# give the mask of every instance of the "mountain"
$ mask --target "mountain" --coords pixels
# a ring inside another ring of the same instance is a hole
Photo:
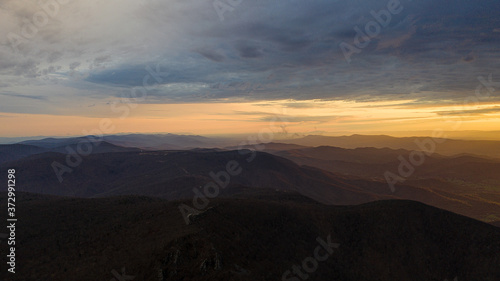
[[[252,152],[247,150],[233,151],[222,151],[206,149],[185,151],[155,151],[100,153],[82,157],[81,162],[75,168],[67,163],[69,155],[57,153],[47,153],[35,155],[0,166],[0,171],[5,171],[10,168],[17,168],[16,172],[19,176],[18,183],[20,191],[63,196],[89,197],[107,197],[121,195],[139,195],[157,197],[173,200],[195,198],[195,192],[212,193],[224,197],[250,193],[252,189],[268,189],[299,193],[321,203],[338,205],[359,204],[384,199],[406,199],[418,201],[471,217],[488,221],[495,221],[495,214],[500,214],[500,206],[494,198],[467,186],[457,189],[445,184],[433,186],[434,182],[427,184],[412,184],[404,182],[398,185],[394,193],[390,189],[385,179],[373,179],[335,174],[324,170],[308,166],[301,166],[290,160],[264,152]],[[227,171],[229,164],[236,173],[229,175]],[[64,181],[59,182],[54,166]],[[489,191],[493,197],[495,191]]]
[[[111,153],[122,152],[138,152],[143,150],[138,148],[128,147],[124,147],[113,144],[106,141],[100,141],[98,142],[85,142],[89,144],[87,147],[83,146],[80,149],[78,143],[68,143],[64,146],[56,147],[47,151],[50,152],[54,152],[68,154],[68,151],[73,151],[79,153],[79,149],[86,152],[91,143],[91,154]]]
[[[298,275],[306,276],[310,280],[376,281],[407,280],[485,280],[497,280],[500,276],[500,228],[413,201],[380,201],[357,206],[324,206],[297,195],[279,192],[268,193],[252,198],[214,198],[206,211],[192,218],[190,224],[186,225],[178,209],[179,204],[189,201],[172,202],[155,198],[128,196],[124,197],[92,199],[60,198],[19,192],[17,196],[19,208],[16,256],[19,260],[16,275],[0,271],[0,280],[49,280],[53,281],[92,280],[190,280],[194,281],[229,280],[301,280]],[[6,209],[6,193],[1,193],[0,208]],[[7,253],[7,243],[0,243],[2,253]],[[6,264],[5,254],[1,259]]]
[[[104,140],[117,145],[129,147],[136,147],[162,150],[166,150],[190,148],[213,147],[213,143],[217,141],[206,137],[195,135],[159,134],[130,134],[126,135],[114,135],[104,136]]]
[[[37,146],[47,148],[53,148],[65,146],[69,144],[74,144],[80,141],[86,141],[90,140],[95,141],[104,141],[122,147],[131,147],[152,150],[174,150],[198,148],[205,148],[222,147],[239,142],[229,138],[212,138],[196,135],[182,135],[172,134],[133,134],[115,135],[93,136],[88,136],[64,138],[47,138],[36,140],[27,140],[18,143]]]
[[[301,165],[307,165],[330,171],[337,173],[367,177],[383,177],[385,171],[397,171],[401,162],[407,162],[411,164],[410,159],[412,156],[420,164],[411,165],[415,167],[414,175],[419,178],[438,177],[442,178],[451,177],[460,179],[480,182],[484,180],[493,180],[500,181],[500,174],[493,172],[500,167],[500,159],[492,159],[466,155],[456,156],[445,156],[438,154],[427,155],[423,153],[416,154],[411,151],[402,149],[376,148],[367,147],[363,148],[347,149],[336,147],[324,146],[277,151],[269,151],[273,154],[292,160]]]
[[[252,150],[256,150],[268,152],[275,151],[279,151],[296,149],[300,149],[307,148],[307,146],[298,145],[294,144],[282,143],[270,142],[268,143],[260,143],[256,145],[252,145],[232,146],[226,147],[226,149],[231,150],[245,149]]]
[[[228,182],[228,188],[220,191],[233,193],[244,187],[275,189],[300,192],[318,201],[326,203],[351,204],[371,201],[384,197],[350,184],[347,179],[313,168],[301,167],[289,160],[266,153],[245,151],[190,150],[192,151],[153,151],[94,154],[82,158],[80,165],[63,174],[63,182],[59,182],[53,168],[54,161],[65,166],[67,155],[56,153],[47,153],[26,158],[21,161],[9,163],[8,167],[15,167],[20,177],[22,191],[56,195],[86,197],[126,195],[139,195],[156,196],[170,199],[193,198],[193,188],[203,186],[217,178],[221,181]],[[241,173],[236,176],[230,177],[216,176],[222,173],[227,174],[227,164],[234,161]],[[383,183],[365,183],[385,192],[387,192]]]
[[[71,137],[69,138],[46,138],[38,140],[28,140],[20,142],[19,143],[19,144],[23,144],[36,146],[44,148],[54,148],[64,146],[69,144],[73,144],[77,143],[82,140],[86,140],[86,138],[84,137]]]
[[[471,216],[484,221],[500,220],[500,213],[498,209],[500,205],[500,174],[495,171],[500,170],[500,161],[470,156],[444,156],[437,154],[425,155],[420,165],[411,165],[410,158],[413,152],[401,149],[396,150],[385,148],[380,149],[374,148],[365,148],[347,149],[335,147],[321,146],[322,147],[307,148],[278,151],[269,151],[274,154],[291,160],[300,165],[307,165],[328,171],[340,175],[361,177],[366,180],[385,181],[385,176],[388,171],[398,176],[401,165],[411,167],[413,171],[410,176],[406,176],[401,183],[407,186],[413,186],[422,190],[426,190],[440,196],[463,202],[468,206],[475,206],[480,211]],[[420,194],[415,194],[416,197],[406,199],[420,200]],[[394,187],[398,190],[408,187],[398,187],[399,183]],[[434,205],[456,211],[443,205]],[[422,201],[433,205],[430,201]]]
[[[426,150],[436,152],[434,153],[450,156],[464,153],[496,158],[500,158],[500,141],[490,140],[461,140],[441,138],[419,137],[404,137],[400,138],[383,135],[362,135],[340,136],[329,136],[311,135],[300,138],[285,140],[281,140],[281,142],[306,146],[332,146],[344,148],[352,148],[369,147],[380,148],[403,149],[411,151],[416,150],[422,151]]]
[[[73,138],[75,139],[58,140],[54,142],[50,140],[45,140],[41,142],[29,142],[34,144],[33,145],[21,144],[12,144],[0,145],[0,164],[9,162],[10,161],[19,160],[32,155],[42,154],[43,153],[56,152],[64,154],[68,154],[81,152],[84,154],[88,153],[92,154],[101,153],[122,152],[133,151],[142,151],[137,148],[127,148],[118,146],[102,141],[90,142],[85,138]],[[85,145],[78,145],[82,140]]]
[[[500,158],[500,141],[490,140],[462,140],[442,138],[418,137],[405,137],[401,138],[382,135],[362,135],[340,136],[336,137],[330,136],[311,135],[300,138],[286,139],[279,140],[282,143],[267,143],[267,150],[279,150],[321,146],[333,146],[343,148],[359,148],[366,147],[414,150],[426,150],[435,153],[448,156],[467,154],[491,158]],[[240,149],[238,145],[243,139],[226,137],[207,137],[196,135],[158,134],[128,134],[126,135],[107,135],[100,138],[101,141],[105,141],[118,146],[155,150],[174,150],[200,148],[219,148]],[[94,136],[83,136],[85,137],[62,138],[49,138],[23,141],[19,143],[47,148],[61,147],[71,143],[75,143],[82,139],[97,138]]]
[[[0,146],[0,163],[16,160],[35,154],[43,153],[47,151],[47,149],[40,147],[31,145],[19,144],[4,144]]]

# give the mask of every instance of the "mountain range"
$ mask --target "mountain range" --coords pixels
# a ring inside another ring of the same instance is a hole
[[[160,136],[127,135],[119,136],[44,139],[0,146],[0,174],[6,179],[8,169],[15,169],[18,213],[17,232],[19,271],[14,277],[0,273],[0,280],[158,280],[354,280],[500,280],[500,178],[497,172],[500,167],[500,159],[469,153],[453,155],[389,147],[366,147],[308,146],[304,143],[267,143],[244,145],[197,136]],[[403,162],[411,164],[414,170],[391,189],[385,176],[388,171],[398,175]],[[0,208],[7,209],[7,185],[0,187]],[[8,252],[7,243],[0,243],[3,252]],[[422,158],[415,164],[418,154]]]
[[[313,147],[275,143],[257,145],[263,151],[215,149],[167,150],[149,150],[119,146],[103,141],[99,142],[88,156],[81,156],[82,160],[78,167],[65,166],[71,155],[67,153],[68,147],[75,151],[82,139],[44,140],[39,143],[3,145],[4,159],[18,159],[0,165],[4,170],[15,166],[20,174],[21,191],[62,196],[95,197],[126,195],[154,196],[172,200],[194,198],[194,190],[216,180],[209,173],[218,174],[224,171],[228,162],[236,161],[243,172],[229,179],[227,188],[220,188],[220,196],[230,195],[254,188],[261,188],[297,192],[324,204],[344,205],[365,203],[383,199],[399,199],[414,200],[488,222],[494,223],[500,220],[499,170],[500,161],[474,156],[444,156],[435,153],[425,157],[422,165],[414,168],[414,173],[396,185],[393,193],[384,176],[387,171],[397,174],[402,159],[409,159],[412,152],[404,149],[374,148],[347,149],[327,146]],[[53,163],[64,165],[68,170],[62,170]],[[57,171],[64,172],[59,183]]]

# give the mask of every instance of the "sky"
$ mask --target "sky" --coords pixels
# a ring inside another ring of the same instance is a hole
[[[332,135],[358,133],[398,133],[439,129],[451,131],[471,130],[496,131],[500,122],[500,1],[360,0],[343,1],[329,0],[48,0],[42,1],[0,0],[0,137],[82,135],[99,129],[102,122],[110,123],[108,133],[138,132],[142,133],[251,134],[272,126],[277,118],[280,130],[292,134],[317,134]]]

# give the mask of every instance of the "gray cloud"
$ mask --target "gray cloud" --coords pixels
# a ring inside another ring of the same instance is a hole
[[[210,1],[185,0],[159,1],[128,1],[118,7],[111,2],[75,0],[61,8],[60,12],[32,38],[21,45],[17,54],[13,55],[5,36],[0,47],[0,83],[12,92],[16,83],[31,86],[33,93],[40,84],[49,87],[62,84],[77,91],[77,96],[84,96],[94,99],[103,99],[127,94],[132,87],[141,87],[145,76],[149,74],[144,68],[160,63],[163,75],[158,87],[148,89],[148,103],[191,102],[210,102],[230,99],[256,101],[287,99],[300,101],[286,105],[290,107],[307,107],[316,105],[299,102],[312,99],[370,101],[412,99],[421,104],[454,100],[471,95],[478,84],[477,75],[498,74],[500,35],[500,2],[493,0],[456,0],[451,8],[449,2],[427,0],[417,1],[401,0],[402,13],[391,16],[391,20],[360,52],[353,55],[351,64],[347,63],[339,46],[341,42],[352,44],[356,34],[355,27],[363,29],[368,22],[375,20],[370,12],[386,9],[388,0],[331,1],[324,0],[256,1],[244,1],[232,11],[226,13],[224,22],[220,21]],[[0,9],[5,15],[6,23],[0,30],[4,34],[11,32],[21,33],[24,18],[30,18],[40,7],[28,1],[5,1]],[[11,75],[23,78],[13,83]],[[500,91],[496,91],[490,99],[497,99]]]
[[[79,62],[74,62],[70,64],[69,67],[70,70],[74,70],[82,64]]]
[[[43,96],[36,96],[26,95],[15,93],[0,93],[0,95],[11,97],[19,98],[24,99],[32,99],[36,100],[45,101],[47,100],[47,98]]]
[[[239,54],[242,58],[256,58],[261,57],[264,55],[259,47],[255,46],[250,43],[246,41],[239,41],[235,46],[235,47]]]
[[[196,50],[195,51],[204,57],[215,62],[221,62],[223,61],[225,57],[222,55],[213,50],[200,48]]]

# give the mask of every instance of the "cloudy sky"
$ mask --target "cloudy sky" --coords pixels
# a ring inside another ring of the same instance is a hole
[[[444,128],[450,130],[497,130],[500,123],[500,0],[418,0],[351,0],[347,1],[325,0],[49,0],[36,1],[0,0],[0,132],[3,137],[46,135],[80,135],[98,128],[103,119],[112,121],[112,133],[131,132],[161,132],[207,134],[253,133],[268,125],[275,114],[284,120],[288,132],[304,134],[377,133]]]

